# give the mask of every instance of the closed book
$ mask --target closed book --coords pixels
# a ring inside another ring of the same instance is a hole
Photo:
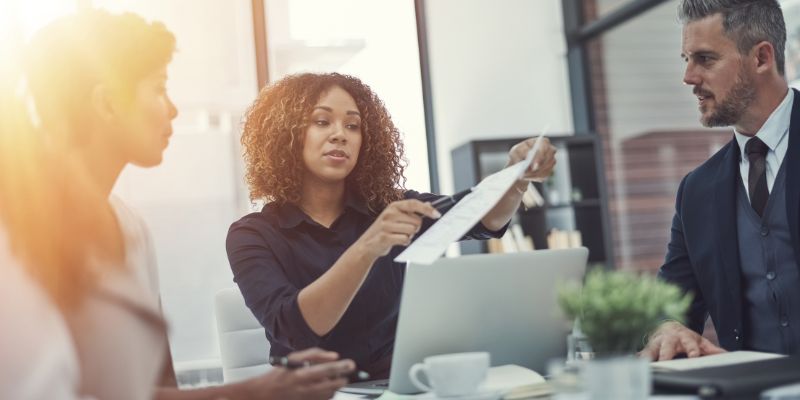
[[[739,397],[758,394],[767,389],[790,383],[800,382],[800,357],[781,357],[764,360],[723,366],[675,371],[653,371],[653,382],[655,390],[662,392],[696,394],[706,398],[726,398],[734,396]]]

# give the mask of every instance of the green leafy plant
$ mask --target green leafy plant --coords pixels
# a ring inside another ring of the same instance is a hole
[[[586,335],[593,349],[598,356],[634,353],[641,346],[643,337],[665,319],[683,321],[685,313],[691,302],[691,294],[685,294],[676,286],[662,281],[653,276],[647,276],[621,271],[610,271],[600,268],[596,268],[589,272],[582,287],[576,282],[558,285],[558,304],[569,318],[579,318],[582,330]]]

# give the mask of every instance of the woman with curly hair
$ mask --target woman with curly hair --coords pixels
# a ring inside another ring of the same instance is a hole
[[[405,266],[391,260],[441,215],[429,204],[441,196],[404,189],[404,161],[401,137],[383,104],[370,88],[354,77],[333,73],[291,75],[264,89],[246,114],[242,140],[251,200],[267,201],[262,211],[247,215],[231,225],[226,242],[231,269],[249,308],[265,328],[273,356],[281,356],[296,350],[320,345],[353,360],[374,378],[388,378]],[[528,182],[523,179],[467,234],[467,238],[482,239],[501,236],[518,205]],[[552,173],[555,149],[545,139],[533,163],[540,168],[526,170],[525,179],[542,180]],[[516,145],[509,153],[509,165],[523,160],[534,141],[527,140]]]

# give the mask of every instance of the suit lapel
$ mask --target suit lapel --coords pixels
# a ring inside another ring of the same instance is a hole
[[[729,144],[725,155],[719,167],[714,184],[714,194],[715,200],[711,206],[715,209],[715,224],[718,230],[717,241],[717,251],[721,261],[720,265],[731,296],[732,304],[735,308],[735,316],[740,314],[740,301],[735,301],[741,298],[740,282],[741,278],[737,231],[736,192],[740,177],[739,168],[739,150],[735,138]]]
[[[800,232],[798,231],[800,222],[800,182],[796,181],[800,178],[800,92],[793,89],[794,93],[794,97],[791,115],[787,152],[784,159],[786,163],[786,198],[787,214],[795,256],[799,267],[800,267]]]

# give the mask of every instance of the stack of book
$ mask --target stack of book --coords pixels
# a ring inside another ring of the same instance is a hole
[[[520,225],[518,224],[512,224],[501,239],[490,239],[487,244],[488,250],[491,253],[509,253],[535,250],[534,242],[530,236],[525,235]]]

